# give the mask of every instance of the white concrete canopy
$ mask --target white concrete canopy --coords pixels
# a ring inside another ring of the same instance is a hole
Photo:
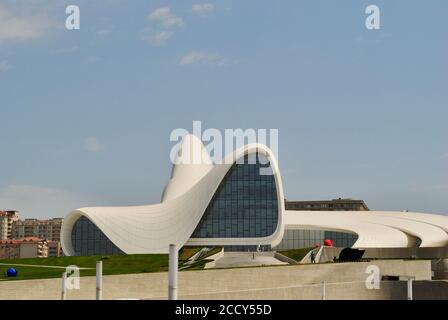
[[[420,247],[443,247],[448,245],[448,236],[441,222],[425,223],[422,218],[419,222],[418,217],[427,215],[422,213],[410,213],[414,220],[408,218],[409,212],[347,211],[286,211],[284,215],[285,229],[302,229],[332,231],[353,233],[358,235],[358,239],[353,247],[362,248],[376,248],[374,247],[387,248],[412,247],[416,245],[416,239],[420,239],[421,242]],[[448,220],[448,217],[441,217]]]

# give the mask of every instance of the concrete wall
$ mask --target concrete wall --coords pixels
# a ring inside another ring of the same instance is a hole
[[[393,299],[402,297],[405,284],[398,282],[384,282],[384,293],[380,290],[366,290],[365,281],[368,276],[365,272],[367,266],[374,264],[378,266],[382,275],[413,276],[418,280],[431,280],[431,266],[430,261],[412,261],[389,260],[361,263],[339,263],[251,268],[194,271],[179,272],[179,297],[193,299],[320,299],[320,281],[325,280],[328,284],[327,292],[329,299]],[[167,299],[167,273],[148,273],[143,274],[104,276],[103,281],[104,290],[103,295],[104,299],[136,298],[155,299]],[[60,299],[61,279],[48,279],[46,280],[14,281],[0,281],[0,300],[7,299]],[[95,299],[95,277],[81,277],[81,289],[69,291],[67,295],[68,299]]]
[[[321,300],[321,285],[309,285],[307,286],[301,286],[281,288],[274,288],[213,293],[194,295],[180,295],[179,299],[206,300]],[[403,281],[382,281],[379,290],[367,290],[363,283],[331,283],[326,285],[326,300],[407,300],[407,283]],[[414,300],[448,300],[448,281],[416,281],[413,286],[413,294]]]
[[[411,258],[424,259],[432,259],[432,263],[433,277],[434,280],[448,280],[448,247],[436,247],[434,248],[368,248],[365,252],[363,258],[372,259],[407,259]]]
[[[437,247],[419,248],[367,248],[362,258],[379,259],[408,259],[412,257],[420,259],[431,259],[448,258],[448,247]]]

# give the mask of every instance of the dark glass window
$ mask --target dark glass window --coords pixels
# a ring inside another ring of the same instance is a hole
[[[76,221],[72,230],[71,238],[74,251],[76,256],[104,255],[117,255],[124,254],[116,245],[112,243],[101,230],[86,217],[82,216]]]
[[[322,245],[325,239],[329,239],[333,241],[333,245],[336,247],[352,247],[359,237],[355,234],[341,232],[337,232],[316,230],[305,230],[301,229],[299,230],[285,230],[283,238],[281,242],[275,249],[278,250],[284,250],[313,247],[318,244]]]
[[[333,241],[333,245],[336,247],[350,247],[354,245],[358,238],[358,235],[349,233],[338,232],[326,231],[325,234],[325,239],[329,239]]]
[[[277,193],[274,175],[272,175],[272,171],[266,175],[266,168],[270,166],[266,158],[260,155],[251,155],[244,158],[244,163],[235,163],[224,178],[193,234],[191,238],[236,238],[263,237],[271,235],[275,232],[278,222],[278,204]]]

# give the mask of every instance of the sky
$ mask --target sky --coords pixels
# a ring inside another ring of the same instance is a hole
[[[331,199],[341,197],[363,199],[373,210],[406,210],[448,214],[448,29],[446,25],[447,1],[383,0],[299,0],[192,1],[104,0],[1,0],[0,5],[0,117],[2,128],[0,139],[0,209],[17,209],[25,217],[61,217],[74,209],[86,206],[129,205],[157,203],[170,174],[170,151],[174,144],[169,138],[173,129],[184,128],[191,131],[193,120],[201,121],[203,128],[279,129],[279,161],[286,198],[292,200]],[[380,7],[380,30],[368,30],[365,25],[367,5]],[[80,30],[66,30],[67,5],[77,5],[80,10]]]

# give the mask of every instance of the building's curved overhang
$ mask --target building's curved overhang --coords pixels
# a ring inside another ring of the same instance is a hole
[[[187,243],[199,222],[208,205],[223,179],[236,160],[248,154],[259,153],[269,159],[276,184],[278,200],[278,221],[277,228],[272,235],[260,238],[207,238],[207,245],[277,245],[283,237],[283,224],[284,198],[281,178],[277,162],[271,150],[265,145],[256,143],[247,145],[238,149],[231,154],[227,156],[223,164],[216,165],[212,168],[196,183],[191,188],[175,198],[167,199],[159,204],[144,206],[120,207],[94,207],[77,209],[69,214],[64,221],[61,232],[61,241],[64,252],[68,255],[75,255],[71,240],[71,233],[76,220],[84,216],[94,223],[117,247],[127,254],[138,253],[168,253],[170,243],[181,247]],[[179,178],[176,183],[184,183]],[[169,188],[178,190],[175,185]]]
[[[416,245],[418,238],[420,241],[420,247],[443,247],[448,245],[448,235],[444,228],[443,219],[437,222],[427,218],[424,213],[364,211],[356,212],[351,211],[347,212],[329,211],[285,211],[284,221],[286,229],[306,229],[332,231],[351,233],[358,234],[358,239],[353,247],[364,248],[387,248],[412,247]]]

